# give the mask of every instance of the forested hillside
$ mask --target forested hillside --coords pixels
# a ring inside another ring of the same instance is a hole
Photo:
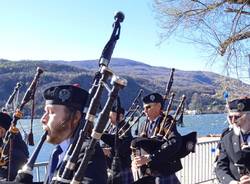
[[[16,61],[0,60],[0,75],[1,79],[0,88],[0,105],[3,106],[12,92],[17,82],[21,82],[22,86],[20,90],[20,100],[31,82],[36,72],[36,68],[40,66],[44,71],[39,82],[38,89],[36,95],[36,115],[38,116],[42,114],[43,109],[41,108],[44,102],[42,95],[42,91],[49,86],[56,84],[68,84],[79,83],[84,88],[88,90],[91,86],[94,74],[98,69],[98,60],[68,62],[62,61]],[[202,112],[216,112],[224,110],[224,101],[222,97],[223,90],[227,87],[231,94],[235,93],[239,87],[242,89],[249,89],[249,86],[235,79],[227,79],[224,77],[214,73],[197,71],[187,71],[175,70],[174,82],[172,90],[176,93],[177,99],[183,94],[187,95],[186,108],[198,110]],[[164,94],[164,93],[171,69],[162,67],[156,67],[132,60],[115,58],[111,60],[110,67],[116,74],[128,80],[128,86],[120,92],[121,103],[127,110],[140,89],[144,89],[144,95],[150,92],[155,91]],[[230,80],[231,86],[224,86]],[[103,97],[102,104],[105,102],[106,97]],[[26,109],[26,113],[29,109],[29,104]]]

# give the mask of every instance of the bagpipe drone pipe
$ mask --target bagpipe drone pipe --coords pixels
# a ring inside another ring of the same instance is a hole
[[[113,74],[113,73],[108,67],[114,48],[118,39],[119,39],[121,26],[120,27],[120,23],[124,21],[124,14],[121,12],[117,12],[114,17],[115,21],[113,24],[113,30],[110,38],[104,48],[101,56],[99,60],[99,70],[94,81],[91,89],[90,90],[89,107],[86,111],[84,126],[80,131],[79,135],[76,140],[74,144],[72,144],[66,155],[57,175],[57,179],[52,181],[52,183],[66,183],[73,182],[72,177],[77,171],[76,164],[79,155],[81,151],[81,147],[82,143],[88,135],[89,130],[92,130],[95,119],[95,116],[98,110],[103,89],[108,87],[106,80],[107,81],[113,75],[112,82],[113,87],[109,92],[109,102],[105,102],[109,104],[105,112],[105,119],[108,111],[110,111],[109,106],[115,99],[115,94],[121,87],[125,85],[126,81]],[[98,128],[94,130],[93,129],[91,136],[93,139],[90,144],[90,148],[87,148],[88,152],[84,153],[84,157],[85,161],[81,166],[82,167],[81,172],[83,178],[84,176],[84,171],[86,168],[86,160],[90,159],[92,154],[94,150],[94,146],[101,135],[101,129],[103,128],[101,124],[105,124],[107,122],[103,121],[99,124],[97,121]],[[81,180],[82,178],[76,176],[75,180]],[[98,133],[92,133],[97,131]],[[106,106],[102,109],[104,110]]]
[[[14,113],[13,114],[13,118],[11,122],[11,125],[9,129],[6,133],[3,142],[2,150],[1,152],[0,165],[3,166],[8,164],[8,167],[11,167],[11,163],[10,160],[16,158],[11,158],[12,149],[13,144],[12,143],[16,135],[17,136],[19,133],[20,135],[19,130],[16,126],[17,123],[19,119],[21,119],[23,116],[22,110],[27,103],[34,98],[34,94],[36,90],[37,86],[40,76],[43,72],[43,70],[42,69],[38,67],[35,75],[30,85],[26,91],[24,96],[19,106],[16,108]],[[9,180],[9,176],[8,175],[7,181]],[[10,168],[9,171],[10,173]]]
[[[110,38],[104,48],[101,56],[99,60],[99,69],[96,73],[93,81],[92,86],[89,90],[89,101],[87,106],[84,110],[82,118],[80,125],[77,130],[75,138],[69,147],[65,155],[55,178],[50,183],[79,183],[84,175],[84,171],[89,160],[93,154],[95,145],[99,139],[106,124],[106,119],[108,118],[108,114],[112,105],[115,100],[119,90],[125,86],[126,86],[126,80],[120,78],[111,71],[108,67],[114,48],[118,39],[119,39],[121,26],[120,27],[120,23],[124,20],[124,14],[121,12],[117,12],[114,17],[115,21],[113,25],[113,30]],[[38,154],[41,148],[42,143],[35,150],[36,154],[32,154],[30,161],[18,174],[16,178],[17,183],[32,183],[32,172],[30,172],[34,166],[35,161]],[[96,114],[98,110],[100,103],[102,92],[105,87],[108,91],[108,99],[105,106],[99,115],[96,125],[96,127],[92,130],[94,123]],[[82,155],[81,151],[82,145],[85,139],[90,137],[90,134],[92,138],[90,144],[86,150],[85,156],[83,160],[86,160],[80,165],[81,169],[79,172],[79,167],[76,167],[76,165],[79,155]],[[107,84],[107,80],[111,78],[112,76],[111,83],[112,87],[111,90]],[[74,178],[73,177],[74,173],[79,173]],[[44,136],[46,137],[45,132],[43,136]],[[42,136],[41,141],[42,142],[43,138]]]

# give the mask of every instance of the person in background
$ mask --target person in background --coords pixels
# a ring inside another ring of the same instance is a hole
[[[149,177],[139,179],[136,183],[144,183],[171,184],[176,184],[180,183],[178,179],[174,173],[182,169],[182,165],[179,158],[175,158],[175,156],[180,149],[182,144],[181,135],[178,133],[175,122],[170,128],[171,121],[171,116],[168,116],[169,120],[165,128],[169,130],[167,137],[166,135],[167,140],[165,140],[161,147],[151,151],[153,154],[147,154],[139,156],[135,156],[132,161],[132,171],[135,172],[142,167],[146,167],[144,175]],[[142,128],[142,132],[141,136],[151,139],[154,135],[155,129],[159,127],[161,123],[165,116],[163,112],[163,97],[158,93],[151,93],[143,98],[144,111],[146,115],[146,120]],[[133,144],[133,139],[131,146]]]
[[[23,139],[20,133],[19,131],[18,133],[14,135],[12,141],[11,139],[12,145],[11,147],[8,146],[5,148],[10,149],[8,148],[12,149],[7,152],[11,154],[5,155],[1,155],[2,158],[5,163],[2,165],[1,163],[0,170],[0,180],[2,180],[13,181],[15,178],[19,169],[26,163],[29,156],[28,148]],[[8,112],[0,112],[0,138],[1,148],[3,145],[3,140],[5,136],[7,131],[10,127],[12,119],[7,113]]]
[[[123,127],[125,123],[124,118],[125,110],[121,107],[113,106],[109,116],[110,123],[106,131],[103,135],[101,139],[107,146],[104,147],[103,150],[107,160],[109,171],[109,183],[113,183],[130,184],[133,182],[133,178],[131,168],[131,161],[130,157],[131,153],[130,144],[132,137],[131,132],[128,132],[125,137],[120,138],[115,136],[117,132],[118,131]],[[116,173],[114,173],[115,168],[117,168],[120,170]],[[128,128],[125,124],[125,129]],[[113,160],[117,158],[120,160]]]
[[[221,148],[221,141],[224,136],[225,135],[232,130],[233,126],[233,124],[231,120],[230,121],[229,116],[227,116],[228,127],[224,128],[221,134],[220,135],[220,141],[219,141],[215,150],[215,154],[214,167],[216,167],[216,166],[220,152]],[[226,106],[227,110],[228,108],[228,103]]]
[[[55,175],[56,175],[63,158],[66,152],[73,140],[76,135],[77,139],[76,131],[81,121],[83,113],[82,113],[87,102],[88,96],[88,92],[81,88],[74,85],[61,85],[55,86],[49,88],[44,91],[45,104],[44,111],[45,111],[41,119],[43,125],[43,129],[48,132],[47,136],[46,141],[56,146],[56,147],[52,154],[48,167],[48,172],[44,183],[50,183],[51,180],[53,180]],[[88,164],[84,179],[82,182],[86,184],[105,184],[107,181],[106,164],[103,152],[98,143],[95,148],[95,152],[91,160]],[[82,148],[86,148],[89,144],[91,138],[86,138],[83,144]],[[82,158],[78,158],[79,162]]]
[[[215,170],[216,175],[219,181],[223,184],[249,184],[250,182],[250,138],[249,133],[250,135],[250,98],[246,97],[242,98],[236,99],[228,103],[228,118],[233,128],[227,131],[221,139],[220,141],[221,145],[220,154],[219,154]]]

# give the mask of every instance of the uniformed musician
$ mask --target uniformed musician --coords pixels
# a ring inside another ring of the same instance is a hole
[[[53,179],[67,150],[75,135],[75,132],[79,124],[82,117],[82,113],[86,104],[88,96],[88,92],[81,88],[73,85],[62,85],[58,86],[54,86],[49,88],[44,91],[44,97],[46,101],[44,110],[45,111],[41,119],[43,125],[43,129],[48,132],[46,141],[56,146],[56,148],[53,152],[51,158],[49,162],[47,178],[46,179],[46,183],[50,183]],[[87,168],[83,183],[94,184],[105,184],[107,180],[106,165],[103,153],[99,145],[95,148],[95,153],[92,158]],[[90,140],[86,139],[83,144],[83,146],[87,146]]]
[[[6,162],[5,164],[0,166],[0,180],[5,180],[10,181],[14,180],[16,176],[19,169],[26,163],[29,156],[28,148],[21,136],[20,132],[19,132],[14,136],[13,137],[12,142],[12,146],[11,147],[7,146],[8,152],[10,154],[3,156],[3,157]],[[4,138],[7,131],[10,127],[12,119],[7,113],[8,112],[0,112],[0,136],[1,146],[3,142],[3,138]]]
[[[233,100],[234,101],[229,102],[228,107],[228,118],[233,127],[232,129],[225,133],[220,142],[221,146],[220,153],[218,157],[217,164],[215,169],[216,175],[220,182],[224,184],[245,184],[250,183],[250,177],[249,173],[250,165],[250,136],[248,136],[250,133],[250,98],[244,97],[246,98],[241,98]]]
[[[145,166],[148,168],[144,174],[146,177],[138,180],[137,183],[153,183],[166,184],[164,183],[173,184],[180,183],[178,179],[174,173],[178,171],[183,168],[179,159],[174,158],[176,153],[177,153],[181,146],[181,136],[178,132],[175,124],[173,124],[166,137],[167,138],[164,142],[160,148],[151,151],[151,154],[146,154],[141,156],[137,156],[133,158],[132,163],[132,168],[133,172],[140,168],[140,167]],[[143,98],[144,109],[146,116],[146,120],[143,126],[142,131],[143,136],[151,139],[154,134],[154,130],[158,127],[162,121],[164,117],[163,110],[163,97],[158,93],[151,93]],[[165,126],[168,128],[170,122]]]
[[[130,144],[132,137],[131,132],[128,132],[123,138],[115,137],[117,129],[118,129],[118,131],[123,127],[125,123],[124,118],[125,110],[121,107],[113,106],[111,111],[109,115],[110,125],[102,137],[103,142],[107,144],[108,146],[103,148],[104,153],[107,159],[109,169],[111,172],[111,174],[109,178],[110,183],[114,183],[113,184],[117,183],[118,179],[116,178],[120,177],[119,180],[119,184],[130,184],[133,182],[133,178],[131,170],[131,161],[130,157],[131,153]],[[112,168],[112,164],[118,164],[115,166],[119,169],[118,173],[113,173]],[[117,160],[114,160],[115,155],[119,158],[119,162],[115,163],[113,163]],[[125,124],[125,129],[128,128]],[[114,140],[117,139],[116,141]]]

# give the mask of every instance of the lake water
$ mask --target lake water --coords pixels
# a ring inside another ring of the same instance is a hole
[[[182,127],[178,126],[178,130],[181,134],[185,134],[190,132],[195,131],[198,133],[198,137],[205,136],[209,134],[217,134],[221,133],[223,129],[227,127],[226,116],[225,114],[205,114],[203,115],[185,115],[184,118],[184,126]],[[41,152],[40,152],[38,157],[37,162],[44,161],[48,161],[50,153],[52,152],[53,147],[54,146],[47,143],[45,143],[42,148]],[[34,136],[35,144],[37,144],[41,136],[44,132],[43,132],[41,124],[39,120],[35,120],[34,123],[33,132]],[[29,120],[20,120],[20,122],[26,131],[28,132],[29,128],[30,122]],[[36,145],[34,146],[29,146],[30,156],[33,151],[33,150]],[[18,127],[20,127],[19,123],[18,122]]]

